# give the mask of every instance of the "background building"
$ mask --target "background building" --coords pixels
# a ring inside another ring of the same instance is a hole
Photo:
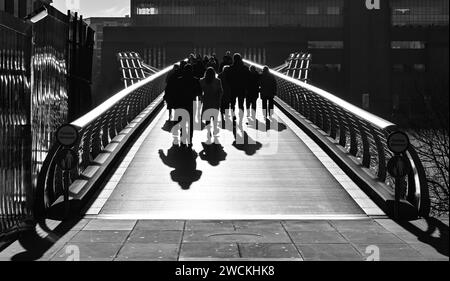
[[[93,92],[95,93],[101,91],[100,83],[101,65],[101,53],[103,41],[103,30],[105,27],[128,26],[130,25],[130,17],[93,17],[85,19],[85,21],[95,32],[95,41],[93,57],[93,72],[92,76],[93,86]],[[102,100],[97,100],[98,95],[94,95],[93,98],[94,98],[93,103],[97,104]]]
[[[0,11],[4,11],[13,15],[20,18],[23,18],[32,13],[34,9],[43,3],[49,4],[52,3],[52,0],[0,0]]]
[[[240,52],[246,57],[272,67],[279,66],[290,53],[298,51],[310,51],[313,56],[311,82],[342,97],[358,106],[362,106],[364,97],[368,109],[387,118],[400,111],[412,115],[418,112],[416,98],[438,91],[448,94],[448,79],[440,77],[448,77],[448,26],[449,12],[447,0],[380,0],[380,9],[368,9],[365,0],[215,0],[131,0],[131,27],[104,28],[103,58],[103,81],[110,87],[104,97],[120,87],[115,55],[119,51],[138,51],[150,65],[161,67],[180,59],[192,52],[204,54],[215,52],[220,56],[227,50]]]

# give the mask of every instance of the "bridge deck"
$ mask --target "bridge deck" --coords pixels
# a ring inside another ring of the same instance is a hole
[[[194,135],[195,155],[172,148],[172,134],[164,128],[168,112],[164,111],[159,114],[137,142],[87,214],[98,214],[102,216],[119,216],[146,219],[222,219],[291,218],[349,216],[365,216],[364,212],[323,164],[301,139],[280,119],[279,131],[270,131],[270,139],[260,133],[257,138],[255,128],[247,128],[248,135],[253,139],[257,139],[257,145],[235,145],[232,131],[222,129],[219,140],[224,149],[205,148],[206,131],[196,131]],[[184,184],[179,182],[192,182],[192,184]],[[264,120],[259,115],[258,120]]]

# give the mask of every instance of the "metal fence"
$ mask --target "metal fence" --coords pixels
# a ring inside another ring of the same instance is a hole
[[[89,104],[93,41],[93,31],[75,14],[64,15],[50,6],[46,6],[48,16],[33,24],[0,12],[0,159],[0,236],[22,227],[24,221],[33,220],[33,206],[38,175],[42,165],[54,140],[54,133],[59,126],[78,117],[91,108]]]
[[[5,13],[0,12],[0,234],[17,229],[21,223],[32,216],[28,204],[32,191],[30,178],[31,172],[31,159],[30,102],[30,68],[31,30],[28,26]]]

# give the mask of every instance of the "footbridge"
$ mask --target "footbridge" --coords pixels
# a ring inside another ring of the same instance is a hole
[[[422,225],[405,222],[429,215],[429,199],[424,169],[412,145],[401,156],[408,161],[410,168],[404,180],[400,182],[391,177],[387,168],[388,162],[394,155],[388,147],[388,137],[399,129],[396,125],[361,109],[317,87],[295,78],[302,76],[271,70],[278,83],[275,114],[267,120],[258,112],[255,121],[243,120],[242,127],[234,128],[231,115],[213,143],[206,138],[208,129],[197,119],[192,148],[179,146],[173,134],[175,124],[167,121],[168,116],[163,97],[169,67],[134,82],[99,106],[70,124],[78,136],[75,142],[68,145],[54,143],[43,163],[33,198],[33,218],[37,226],[34,234],[0,253],[2,259],[45,259],[60,260],[66,258],[64,247],[77,244],[85,260],[233,260],[237,259],[326,260],[365,260],[366,247],[375,243],[385,251],[386,259],[448,259],[448,240],[441,243],[432,254],[428,244],[415,240],[427,229]],[[68,170],[60,156],[63,151],[72,151],[77,164]],[[245,64],[262,70],[262,65],[246,60]]]
[[[273,127],[259,114],[256,122],[247,122],[237,136],[246,136],[240,141],[236,139],[232,128],[222,130],[214,144],[206,143],[206,129],[199,128],[195,133],[193,150],[185,151],[174,145],[171,130],[174,125],[168,124],[162,97],[166,79],[171,66],[119,92],[104,103],[71,124],[79,132],[78,142],[70,148],[55,143],[44,163],[38,181],[34,210],[39,217],[65,218],[85,212],[102,216],[114,216],[171,219],[221,219],[288,218],[357,216],[393,216],[395,207],[395,191],[402,193],[397,207],[401,216],[412,217],[427,215],[429,206],[427,189],[422,165],[412,146],[404,154],[412,168],[401,188],[397,187],[387,171],[387,162],[393,155],[387,147],[387,137],[398,129],[396,125],[361,109],[319,88],[274,71],[278,84],[277,109]],[[71,149],[79,155],[77,168],[66,172],[61,169],[57,155],[63,149]],[[262,71],[262,66],[246,60],[246,65],[253,65]]]

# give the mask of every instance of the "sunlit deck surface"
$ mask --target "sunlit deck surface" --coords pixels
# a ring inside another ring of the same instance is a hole
[[[278,130],[270,130],[268,134],[260,132],[265,126],[262,116],[258,116],[260,133],[253,127],[246,130],[250,139],[256,140],[256,144],[236,145],[232,130],[221,130],[219,136],[220,146],[206,147],[206,130],[194,132],[194,154],[173,147],[172,135],[166,123],[167,115],[166,111],[159,114],[130,151],[119,168],[106,186],[106,196],[100,196],[91,208],[89,214],[137,219],[260,219],[313,218],[354,217],[365,216],[364,212],[330,172],[299,136],[276,115],[279,123]],[[314,153],[324,153],[319,150]]]

